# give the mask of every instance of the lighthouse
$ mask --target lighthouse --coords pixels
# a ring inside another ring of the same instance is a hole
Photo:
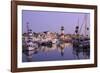
[[[64,35],[64,26],[61,26],[61,35]]]
[[[64,26],[61,26],[61,35],[60,37],[63,41],[64,39]]]

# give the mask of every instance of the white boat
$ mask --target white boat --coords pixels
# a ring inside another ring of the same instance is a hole
[[[53,39],[52,42],[53,44],[57,43],[58,39]]]
[[[27,45],[27,48],[25,49],[29,50],[27,51],[34,50],[39,47],[38,46],[37,44],[32,42],[33,41],[28,41],[26,45]]]

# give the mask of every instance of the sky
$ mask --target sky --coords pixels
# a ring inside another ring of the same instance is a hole
[[[41,32],[47,31],[60,33],[61,26],[64,26],[64,32],[67,34],[72,34],[75,32],[75,28],[78,24],[79,25],[79,29],[82,25],[83,24],[84,24],[82,30],[81,28],[81,33],[84,33],[84,26],[86,22],[87,27],[90,27],[90,14],[88,13],[84,13],[68,12],[61,12],[47,11],[43,11],[27,10],[22,10],[22,30],[23,34],[25,32],[27,32],[27,23],[29,23],[29,28],[31,28],[33,32],[38,32],[36,33]]]

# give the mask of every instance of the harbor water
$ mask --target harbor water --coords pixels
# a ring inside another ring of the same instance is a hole
[[[89,59],[90,57],[90,48],[84,47],[74,47],[72,43],[62,43],[58,44],[54,44],[44,45],[38,46],[38,48],[34,50],[24,50],[22,53],[22,62],[32,62],[47,61],[52,61],[67,60],[78,60]],[[23,49],[25,49],[24,47]]]

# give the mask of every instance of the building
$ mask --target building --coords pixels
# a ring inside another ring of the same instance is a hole
[[[65,36],[64,35],[64,26],[61,26],[61,30],[60,39],[63,40],[64,40]]]

